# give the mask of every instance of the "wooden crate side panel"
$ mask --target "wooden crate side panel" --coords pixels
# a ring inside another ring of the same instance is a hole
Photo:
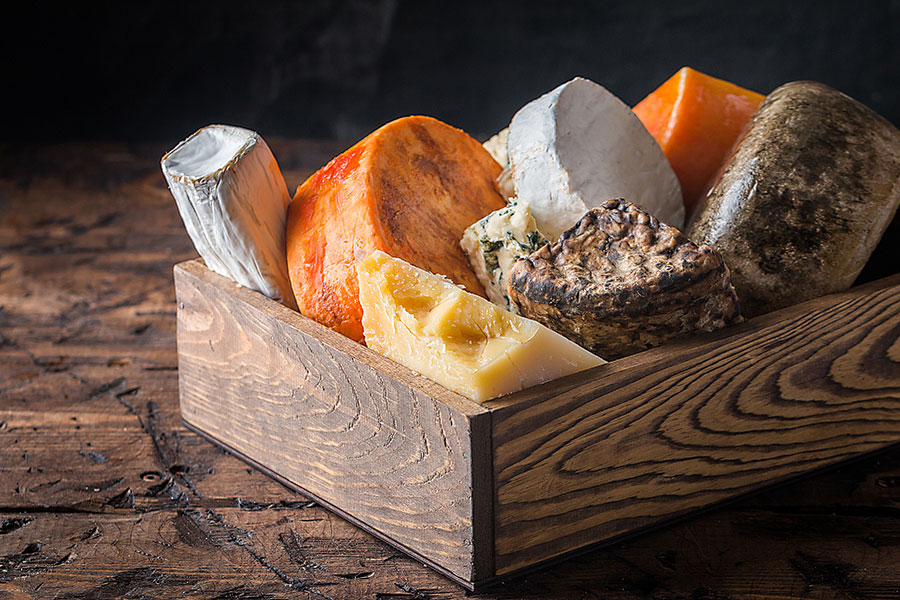
[[[888,288],[838,295],[779,312],[778,319],[764,317],[743,327],[739,334],[703,343],[656,349],[650,359],[642,357],[600,367],[588,381],[562,380],[551,402],[525,393],[496,407],[494,414],[495,542],[497,574],[507,573],[584,546],[619,535],[817,468],[900,441],[900,286],[894,280]]]
[[[241,298],[250,294],[193,262],[175,269],[178,310],[178,346],[181,407],[184,420],[398,542],[466,580],[473,579],[473,543],[470,417],[344,354]]]

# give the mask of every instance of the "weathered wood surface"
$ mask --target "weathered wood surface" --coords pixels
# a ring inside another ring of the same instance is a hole
[[[500,574],[639,528],[748,492],[762,484],[777,481],[900,442],[900,274],[851,292],[828,296],[749,321],[733,333],[719,332],[712,341],[675,344],[599,368],[593,378],[573,377],[499,401],[493,415],[496,489],[496,565]],[[551,404],[540,399],[548,392],[556,398]]]
[[[491,442],[473,439],[473,419],[490,420],[486,409],[421,377],[407,377],[390,360],[262,296],[209,271],[199,260],[175,266],[176,299],[178,306],[178,360],[182,416],[188,423],[302,488],[468,582],[493,576],[492,539],[479,546],[476,558],[473,497],[491,497],[490,483],[474,491],[473,449]],[[487,427],[476,428],[485,437],[489,436]],[[489,519],[480,526],[493,530]],[[399,380],[386,374],[396,370]]]
[[[157,168],[164,146],[58,145],[41,147],[0,147],[0,598],[347,598],[433,600],[467,597],[463,589],[264,476],[183,428],[178,410],[172,265],[195,256]],[[477,597],[547,599],[593,598],[679,600],[772,598],[885,599],[900,597],[900,449],[896,449],[600,550],[595,550],[501,586]],[[305,170],[323,164],[338,147],[284,142],[271,144],[293,187]]]

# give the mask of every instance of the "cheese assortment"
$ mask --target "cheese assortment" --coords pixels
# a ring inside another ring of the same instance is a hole
[[[454,391],[479,402],[602,364],[604,360],[536,322],[505,311],[485,299],[464,291],[447,279],[415,267],[381,252],[377,251],[357,264],[366,344],[371,348]]]
[[[210,269],[246,287],[260,292],[293,308],[297,305],[288,280],[285,252],[285,220],[290,197],[281,172],[267,144],[257,133],[242,128],[223,125],[211,125],[197,131],[162,157],[161,166],[192,242]]]
[[[837,92],[805,82],[774,92],[751,117],[763,96],[684,68],[632,110],[610,92],[592,81],[576,77],[521,107],[506,128],[482,145],[458,129],[426,116],[406,117],[386,124],[330,162],[302,184],[291,202],[272,154],[258,134],[236,127],[212,126],[199,131],[162,158],[162,167],[192,240],[210,268],[288,305],[296,300],[300,312],[478,403],[700,331],[709,331],[742,321],[740,302],[746,294],[756,314],[791,300],[757,304],[745,273],[766,272],[768,280],[799,280],[784,264],[815,266],[836,256],[851,256],[853,265],[841,271],[840,286],[849,286],[900,203],[900,157],[882,140],[900,140],[897,128]],[[838,210],[864,191],[874,199],[863,210],[845,211],[860,218],[834,235],[828,228],[848,221],[844,216],[817,219],[818,201],[806,205],[797,200],[823,196],[816,164],[829,173],[827,193]],[[873,167],[861,174],[845,167],[844,147]],[[836,110],[814,109],[818,97]],[[742,130],[730,158],[724,150]],[[686,226],[685,203],[696,214]],[[813,223],[794,235],[796,224]]]

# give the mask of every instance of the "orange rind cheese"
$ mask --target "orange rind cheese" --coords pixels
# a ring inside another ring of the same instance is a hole
[[[357,341],[364,341],[356,262],[378,249],[431,272],[440,273],[472,293],[485,294],[458,242],[470,224],[506,205],[495,184],[502,168],[479,143],[462,131],[430,117],[410,116],[388,123],[340,155],[304,182],[298,189],[289,208],[286,240],[289,277],[301,313]]]
[[[689,217],[741,131],[764,99],[762,95],[723,80],[711,77],[688,67],[684,67],[634,107],[634,112],[661,147],[680,182],[687,216]]]

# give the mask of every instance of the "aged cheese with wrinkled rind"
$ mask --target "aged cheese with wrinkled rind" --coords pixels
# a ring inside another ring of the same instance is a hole
[[[517,197],[529,203],[539,229],[553,240],[570,227],[590,209],[612,198],[625,197],[664,222],[680,228],[685,220],[680,186],[676,176],[660,147],[629,107],[600,85],[582,78],[575,78],[526,105],[516,113],[510,125],[507,145]]]
[[[507,276],[516,260],[533,252],[546,245],[548,241],[537,228],[527,203],[514,199],[508,206],[491,213],[466,229],[460,243],[467,255],[477,277],[484,287],[489,299],[496,304],[513,312],[517,312],[515,305],[509,302],[507,287]]]
[[[370,348],[444,386],[478,403],[604,363],[605,361],[538,323],[510,313],[480,297],[464,291],[447,279],[420,269],[377,250],[357,264],[365,341]]]
[[[287,209],[290,199],[282,174],[270,149],[258,133],[234,126],[211,125],[198,130],[161,158],[161,166],[188,233],[196,249],[211,270],[229,278],[241,285],[260,292],[291,307],[297,308],[288,277],[285,250],[285,226]]]
[[[729,269],[721,257],[711,246],[694,244],[679,231],[623,199],[612,199],[592,209],[555,242],[516,262],[508,276],[510,300],[518,306],[520,314],[538,321],[590,350],[610,359],[638,352],[696,332],[708,332],[741,321],[738,298],[731,283]]]

